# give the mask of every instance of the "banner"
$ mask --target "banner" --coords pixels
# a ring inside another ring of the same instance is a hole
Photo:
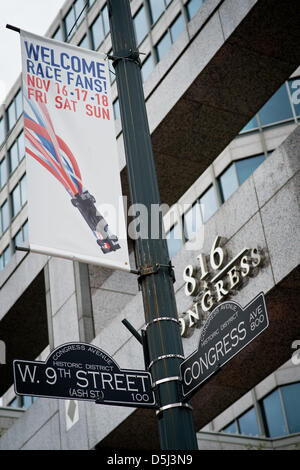
[[[21,31],[22,68],[27,185],[29,220],[29,247],[31,251],[126,270],[130,270],[126,231],[111,94],[108,65],[105,54],[91,51]]]

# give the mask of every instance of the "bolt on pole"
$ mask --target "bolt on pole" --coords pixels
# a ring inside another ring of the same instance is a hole
[[[152,238],[150,234],[152,225],[151,210],[154,206],[159,207],[160,199],[144,96],[141,76],[139,55],[137,49],[129,0],[108,0],[110,28],[113,48],[113,57],[118,89],[130,194],[132,204],[142,204],[147,208],[148,220],[144,221],[147,225],[150,236],[138,238],[135,243],[135,251],[137,267],[140,273],[139,281],[143,299],[150,364],[149,368],[159,401],[159,410],[157,411],[160,445],[162,450],[193,450],[198,449],[191,405],[182,402],[181,391],[180,364],[184,358],[182,342],[178,321],[172,274],[167,245],[164,236],[160,233],[158,238]],[[160,213],[160,221],[162,225],[162,217]]]

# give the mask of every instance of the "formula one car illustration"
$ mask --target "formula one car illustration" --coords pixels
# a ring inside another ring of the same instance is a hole
[[[101,214],[100,214],[95,205],[96,200],[83,186],[79,167],[75,158],[68,146],[56,133],[47,108],[45,104],[41,102],[37,104],[25,97],[30,108],[32,117],[24,110],[24,121],[26,144],[26,154],[31,156],[49,171],[64,187],[71,198],[71,202],[79,211],[91,229],[99,246],[104,254],[115,251],[121,248],[116,235],[111,234],[108,224]]]

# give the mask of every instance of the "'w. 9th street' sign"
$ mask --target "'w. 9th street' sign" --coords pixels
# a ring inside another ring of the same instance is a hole
[[[114,359],[100,349],[90,344],[82,343],[66,343],[55,349],[49,356],[45,362],[33,361],[15,360],[13,364],[15,391],[17,395],[24,395],[53,398],[60,398],[92,401],[103,404],[139,407],[156,407],[155,398],[151,386],[151,376],[149,372],[136,370],[121,370]]]

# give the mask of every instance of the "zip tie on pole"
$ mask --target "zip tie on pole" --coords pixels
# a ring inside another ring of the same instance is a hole
[[[176,280],[175,278],[174,267],[170,260],[169,264],[164,264],[156,263],[153,265],[140,266],[137,271],[135,270],[131,270],[132,273],[137,274],[138,274],[138,282],[140,283],[142,279],[146,276],[153,274],[157,274],[161,268],[167,268],[170,276],[172,278],[173,284]]]
[[[153,319],[153,320],[146,324],[145,328],[147,329],[149,325],[150,326],[154,323],[162,321],[171,321],[176,323],[179,324],[179,322],[176,318],[170,317],[160,317]]]
[[[156,415],[158,415],[164,411],[170,409],[174,408],[183,407],[193,410],[192,406],[191,405],[187,403],[178,402],[176,403],[170,404],[160,407],[159,410],[156,411]]]
[[[136,63],[141,69],[142,64],[138,54],[142,54],[138,51],[134,51],[130,50],[130,54],[123,56],[118,56],[107,54],[107,58],[113,61],[113,65],[115,69],[115,65],[121,60],[125,60],[130,61]]]
[[[159,385],[165,383],[172,381],[182,381],[182,378],[179,376],[170,376],[172,377],[168,377],[161,379],[156,380],[158,381],[153,382],[151,387],[154,389],[155,388]]]
[[[164,359],[168,359],[172,358],[183,359],[184,361],[185,357],[183,355],[179,354],[167,354],[165,355],[159,356],[150,362],[148,369],[150,369],[153,365],[156,362]]]

